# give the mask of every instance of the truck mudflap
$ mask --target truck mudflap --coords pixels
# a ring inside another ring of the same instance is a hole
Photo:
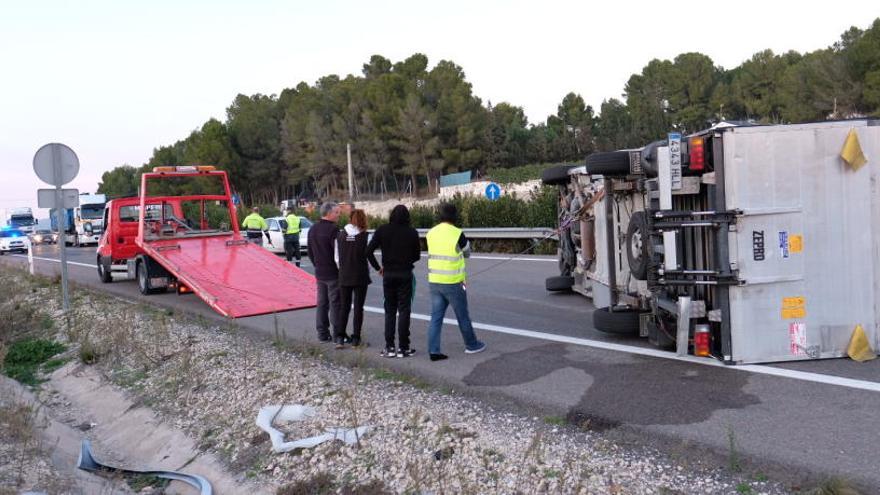
[[[316,306],[316,284],[314,276],[296,267],[270,252],[241,238],[230,235],[193,238],[162,239],[143,243],[144,251],[219,313],[230,318],[237,318],[307,308]]]

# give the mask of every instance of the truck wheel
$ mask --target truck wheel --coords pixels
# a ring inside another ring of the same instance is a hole
[[[110,283],[113,281],[111,271],[110,262],[109,258],[104,257],[99,255],[97,262],[97,268],[100,279],[102,283]],[[107,260],[106,262],[103,260]]]
[[[638,280],[646,280],[647,276],[649,257],[649,247],[650,241],[646,216],[646,212],[642,211],[638,211],[633,213],[630,218],[626,236],[626,246],[627,258],[631,274]]]
[[[568,276],[556,276],[552,277],[548,277],[545,282],[545,286],[547,291],[555,292],[558,291],[567,291],[571,290],[574,283],[574,277]]]
[[[587,173],[592,175],[613,176],[622,176],[629,175],[630,171],[630,159],[629,152],[625,151],[614,151],[610,152],[599,152],[590,154],[586,158],[586,169]]]
[[[597,309],[593,313],[593,325],[596,330],[605,333],[624,336],[635,336],[639,334],[639,311],[629,308],[620,308],[612,312],[609,307]]]
[[[573,165],[562,165],[548,168],[543,170],[541,175],[542,183],[545,185],[555,185],[566,184],[571,180],[567,172],[575,166]]]
[[[138,283],[139,291],[144,295],[150,295],[155,294],[160,291],[151,287],[149,281],[149,276],[147,268],[143,261],[139,261],[136,266],[136,274]]]

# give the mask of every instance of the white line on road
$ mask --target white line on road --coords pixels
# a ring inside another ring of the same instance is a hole
[[[495,260],[529,261],[557,262],[558,260],[554,258],[540,258],[528,257],[506,256],[496,256],[476,255],[472,255],[467,259]],[[421,257],[427,257],[427,253],[422,253]]]
[[[729,366],[713,359],[690,356],[678,356],[672,352],[567,336],[474,322],[473,327],[477,329],[547,341],[584,346],[593,348],[678,361],[733,370],[793,379],[810,382],[839,386],[876,392],[880,392],[880,383],[870,381],[853,379],[830,375],[793,370],[762,365],[741,365]],[[365,306],[365,311],[384,315],[384,308]],[[430,315],[412,313],[411,318],[430,322]],[[76,265],[95,269],[97,265],[75,262],[67,262]],[[39,257],[33,259],[61,263],[58,259]],[[457,320],[444,318],[444,323],[457,326]],[[18,257],[27,258],[23,255],[13,255]]]

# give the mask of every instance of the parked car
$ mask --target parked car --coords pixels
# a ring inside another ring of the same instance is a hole
[[[57,234],[49,230],[44,229],[40,229],[30,236],[33,245],[48,244],[52,244],[56,243],[58,238]]]
[[[27,252],[30,241],[27,235],[22,230],[9,228],[0,230],[0,254],[4,254],[8,252]]]
[[[284,238],[283,234],[287,228],[287,223],[285,217],[271,217],[266,219],[269,229],[269,236],[271,240],[271,244],[266,242],[263,243],[263,247],[274,253],[284,253]],[[307,245],[308,232],[313,222],[304,217],[300,217],[300,247],[303,252],[307,249]]]

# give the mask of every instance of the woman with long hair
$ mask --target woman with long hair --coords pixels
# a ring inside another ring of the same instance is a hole
[[[339,275],[339,283],[341,299],[341,308],[339,325],[343,335],[346,334],[349,316],[353,310],[351,341],[351,346],[359,346],[361,342],[361,333],[363,322],[363,310],[368,286],[371,282],[366,254],[367,240],[367,220],[365,212],[360,209],[353,209],[350,215],[350,221],[338,235],[337,240]],[[343,348],[346,341],[337,339],[336,348]]]

